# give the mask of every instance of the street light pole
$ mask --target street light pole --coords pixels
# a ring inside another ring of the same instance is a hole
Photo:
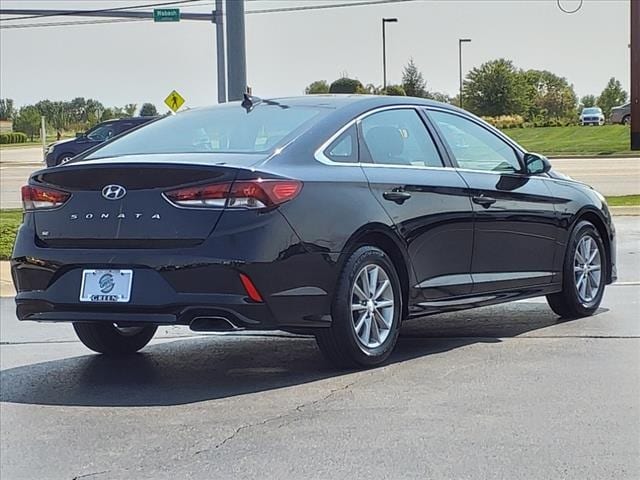
[[[471,39],[465,38],[459,40],[459,104],[460,108],[463,108],[463,77],[462,54],[462,44],[471,42]]]
[[[631,38],[630,45],[631,97],[630,99],[631,109],[630,144],[631,150],[640,150],[640,0],[630,0],[630,8]]]
[[[383,89],[386,89],[387,84],[386,75],[386,23],[394,23],[398,22],[398,18],[382,18],[382,43],[383,65]]]

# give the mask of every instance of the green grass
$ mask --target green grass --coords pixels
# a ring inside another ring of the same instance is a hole
[[[607,197],[607,202],[609,206],[640,206],[640,195],[627,195],[623,196]]]
[[[0,210],[0,260],[9,260],[17,231],[22,221],[22,209],[11,209],[9,210]]]
[[[576,155],[612,155],[624,153],[630,153],[630,130],[628,126],[618,125],[607,125],[598,127],[588,126],[547,127],[506,129],[502,131],[528,150],[549,156]]]
[[[0,150],[19,148],[37,147],[41,147],[42,143],[40,139],[37,139],[33,141],[28,141],[23,143],[11,144],[0,144]],[[57,137],[55,136],[47,136],[46,145],[57,141]],[[60,140],[71,138],[75,138],[67,135],[63,135]]]

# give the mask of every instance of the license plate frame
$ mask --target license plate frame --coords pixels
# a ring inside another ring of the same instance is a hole
[[[85,303],[129,303],[131,298],[131,293],[133,281],[133,270],[129,269],[84,269],[82,272],[79,301]]]

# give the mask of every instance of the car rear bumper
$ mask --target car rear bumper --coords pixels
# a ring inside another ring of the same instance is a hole
[[[259,236],[257,231],[242,237],[244,241],[229,241],[229,235],[213,236],[200,245],[186,248],[163,249],[91,249],[42,247],[36,242],[32,222],[28,221],[19,230],[12,260],[12,274],[17,293],[15,298],[18,320],[57,322],[82,322],[143,323],[189,325],[198,318],[213,318],[222,319],[236,328],[259,329],[313,328],[330,325],[330,310],[332,291],[337,271],[337,255],[307,252],[281,215],[276,213],[266,224],[262,224]],[[126,303],[96,303],[79,301],[82,273],[86,269],[132,269],[133,275],[130,301]],[[241,279],[240,274],[246,275],[256,287],[263,301],[254,301]],[[282,232],[277,242],[272,229]]]

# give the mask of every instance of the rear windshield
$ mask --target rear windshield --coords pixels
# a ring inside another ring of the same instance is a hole
[[[86,159],[93,159],[126,155],[211,152],[222,153],[262,153],[267,152],[278,146],[287,138],[322,116],[328,110],[314,107],[290,107],[282,105],[258,105],[249,112],[237,104],[230,104],[209,109],[189,111],[161,119],[111,142],[88,155]]]

